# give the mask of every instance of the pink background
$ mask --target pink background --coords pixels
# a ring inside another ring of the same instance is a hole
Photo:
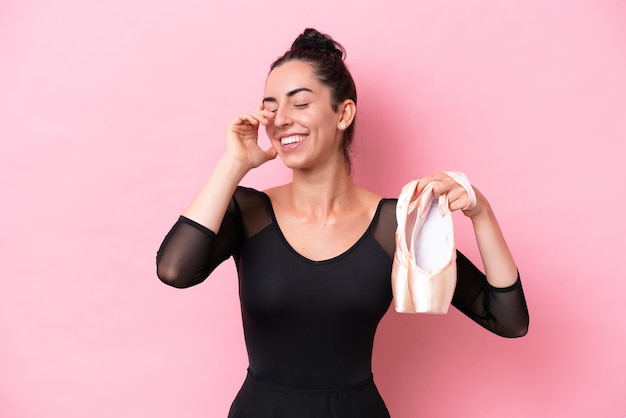
[[[156,278],[154,255],[164,235],[203,182],[223,149],[223,130],[234,115],[256,107],[269,65],[307,25],[330,33],[348,48],[348,62],[359,87],[359,121],[355,165],[358,182],[384,195],[396,196],[403,183],[436,170],[462,170],[490,198],[520,267],[531,313],[531,329],[524,339],[506,340],[487,333],[454,310],[446,316],[403,315],[390,311],[381,324],[375,346],[374,375],[394,417],[626,417],[625,217],[626,143],[626,2],[617,0],[528,1],[466,0],[382,2],[366,1],[265,2],[128,0],[4,0],[0,5],[0,182],[2,194],[0,288],[0,416],[9,418],[106,417],[224,417],[244,377],[246,364],[233,263],[228,260],[204,284],[182,291],[162,285]],[[262,188],[289,180],[288,173],[276,160],[244,178],[245,185]],[[457,245],[473,259],[477,256],[468,220],[457,216]]]

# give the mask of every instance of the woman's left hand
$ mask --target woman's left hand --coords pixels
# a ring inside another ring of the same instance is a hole
[[[433,187],[433,193],[437,198],[443,194],[448,194],[449,207],[451,211],[462,210],[465,215],[471,219],[476,239],[488,282],[495,287],[505,288],[514,284],[518,276],[516,264],[506,243],[504,237],[491,207],[484,195],[471,185],[476,197],[476,204],[472,207],[467,207],[471,199],[464,187],[444,172],[429,175],[420,179],[416,188],[416,196],[419,196],[424,189],[430,182],[434,182]]]
[[[419,196],[428,183],[434,182],[432,190],[435,198],[447,193],[450,211],[462,210],[465,215],[471,218],[481,213],[488,204],[487,200],[478,189],[471,185],[476,196],[476,204],[470,207],[471,200],[466,189],[460,184],[444,172],[439,172],[424,177],[420,179],[415,192],[415,196]]]

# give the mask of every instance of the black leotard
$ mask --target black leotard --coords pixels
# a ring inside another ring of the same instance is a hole
[[[158,275],[165,283],[177,287],[188,287],[201,282],[223,261],[233,255],[237,267],[244,333],[248,351],[250,371],[263,378],[285,386],[305,388],[329,388],[353,384],[371,377],[371,361],[374,336],[378,323],[389,307],[392,297],[390,278],[395,243],[394,234],[396,228],[395,199],[382,199],[371,223],[360,239],[343,254],[325,261],[312,261],[298,254],[286,241],[277,223],[269,197],[264,193],[248,188],[238,187],[226,213],[218,234],[182,216],[166,236],[157,254]],[[498,289],[489,285],[484,276],[465,256],[458,252],[457,263],[457,287],[452,304],[482,326],[502,336],[512,337],[524,335],[528,322],[528,314],[520,280],[508,288]]]

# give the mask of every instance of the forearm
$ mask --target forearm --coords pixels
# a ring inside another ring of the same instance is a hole
[[[503,288],[513,285],[517,279],[518,275],[517,267],[503,235],[499,225],[491,207],[485,200],[483,207],[479,214],[471,217],[478,246],[488,282],[495,287]]]
[[[457,283],[452,304],[474,321],[495,334],[505,337],[521,337],[527,333],[529,321],[529,316],[521,281],[516,281],[512,286],[504,287],[485,286],[485,275],[466,257],[461,253],[457,251]]]
[[[165,238],[157,254],[157,275],[165,283],[175,287],[188,287],[201,282],[223,261],[231,255],[236,247],[238,234],[236,233],[237,225],[233,223],[233,215],[226,216],[237,186],[247,171],[239,160],[224,156],[218,162],[206,183]],[[218,236],[220,229],[224,232]]]
[[[204,226],[215,233],[219,231],[222,220],[235,190],[249,169],[242,161],[225,155],[221,157],[211,175],[189,206],[185,210],[182,215]]]

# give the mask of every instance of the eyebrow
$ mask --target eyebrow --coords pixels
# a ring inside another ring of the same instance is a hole
[[[308,88],[302,87],[303,88],[299,88],[289,91],[286,95],[287,97],[291,97],[300,92],[304,91],[309,92],[314,92],[312,90]],[[264,97],[262,101],[263,103],[268,102],[277,102],[276,98],[272,97]]]

